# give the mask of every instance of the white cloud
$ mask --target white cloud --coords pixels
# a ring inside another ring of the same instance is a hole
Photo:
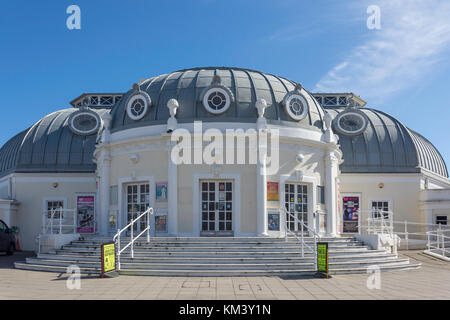
[[[442,61],[450,46],[450,1],[434,0],[387,0],[378,2],[381,9],[381,30],[367,30],[367,35],[362,44],[353,47],[346,55],[342,62],[334,67],[316,84],[315,92],[346,92],[351,91],[373,102],[378,102],[402,90],[419,84],[421,79],[439,67],[438,62]]]

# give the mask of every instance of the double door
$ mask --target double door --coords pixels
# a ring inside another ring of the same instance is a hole
[[[131,184],[127,185],[127,225],[133,220],[143,213],[149,208],[150,204],[150,187],[148,183],[139,183],[135,184]],[[143,216],[138,223],[133,226],[135,235],[145,229],[146,225],[146,216]]]
[[[286,220],[289,230],[296,232],[307,232],[307,228],[303,225],[308,225],[308,189],[307,185],[295,183],[285,183],[285,207],[287,212],[286,215]]]
[[[231,236],[233,235],[233,181],[227,180],[203,180],[201,183],[201,235],[206,236],[212,236],[216,235]]]

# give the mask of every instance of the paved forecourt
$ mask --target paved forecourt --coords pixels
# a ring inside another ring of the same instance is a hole
[[[295,299],[351,299],[450,299],[450,263],[429,257],[418,251],[403,251],[401,255],[406,255],[414,262],[422,262],[422,268],[414,270],[381,273],[381,289],[367,289],[368,274],[337,275],[330,279],[287,277],[165,277],[125,276],[109,279],[100,279],[96,276],[81,276],[80,290],[67,288],[67,274],[61,274],[12,269],[13,262],[23,260],[28,253],[17,253],[12,257],[0,256],[0,299],[168,299],[188,299],[205,300],[218,299],[237,300],[241,299],[260,300]]]

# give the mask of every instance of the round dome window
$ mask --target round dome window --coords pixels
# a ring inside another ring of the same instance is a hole
[[[76,134],[81,135],[91,135],[96,133],[100,130],[101,122],[100,117],[95,113],[91,111],[78,111],[71,115],[69,119],[69,126],[72,131]]]
[[[145,93],[144,92],[140,92],[140,93],[133,95],[129,100],[127,104],[127,114],[131,119],[136,121],[141,119],[147,114],[151,101],[150,97]]]
[[[290,95],[288,99],[286,100],[285,105],[286,111],[291,118],[298,121],[301,120],[306,117],[308,110],[308,104],[306,100],[303,96],[296,94],[292,94],[294,95]]]
[[[220,88],[210,88],[205,94],[203,98],[203,104],[207,111],[214,114],[220,114],[226,112],[230,106],[231,100],[229,94],[224,89]]]
[[[350,111],[345,111],[341,113],[335,118],[334,123],[335,130],[339,133],[346,135],[358,135],[362,133],[367,128],[368,122],[365,114],[358,110],[354,110]]]

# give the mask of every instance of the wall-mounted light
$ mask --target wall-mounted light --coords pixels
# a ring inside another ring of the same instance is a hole
[[[296,157],[297,164],[298,162],[299,164],[303,162],[304,160],[304,156],[301,154],[297,154]]]
[[[59,185],[59,183],[55,182],[53,182],[52,185],[53,188],[57,188]]]
[[[378,186],[379,190],[380,189],[384,188],[384,183],[379,183]]]

